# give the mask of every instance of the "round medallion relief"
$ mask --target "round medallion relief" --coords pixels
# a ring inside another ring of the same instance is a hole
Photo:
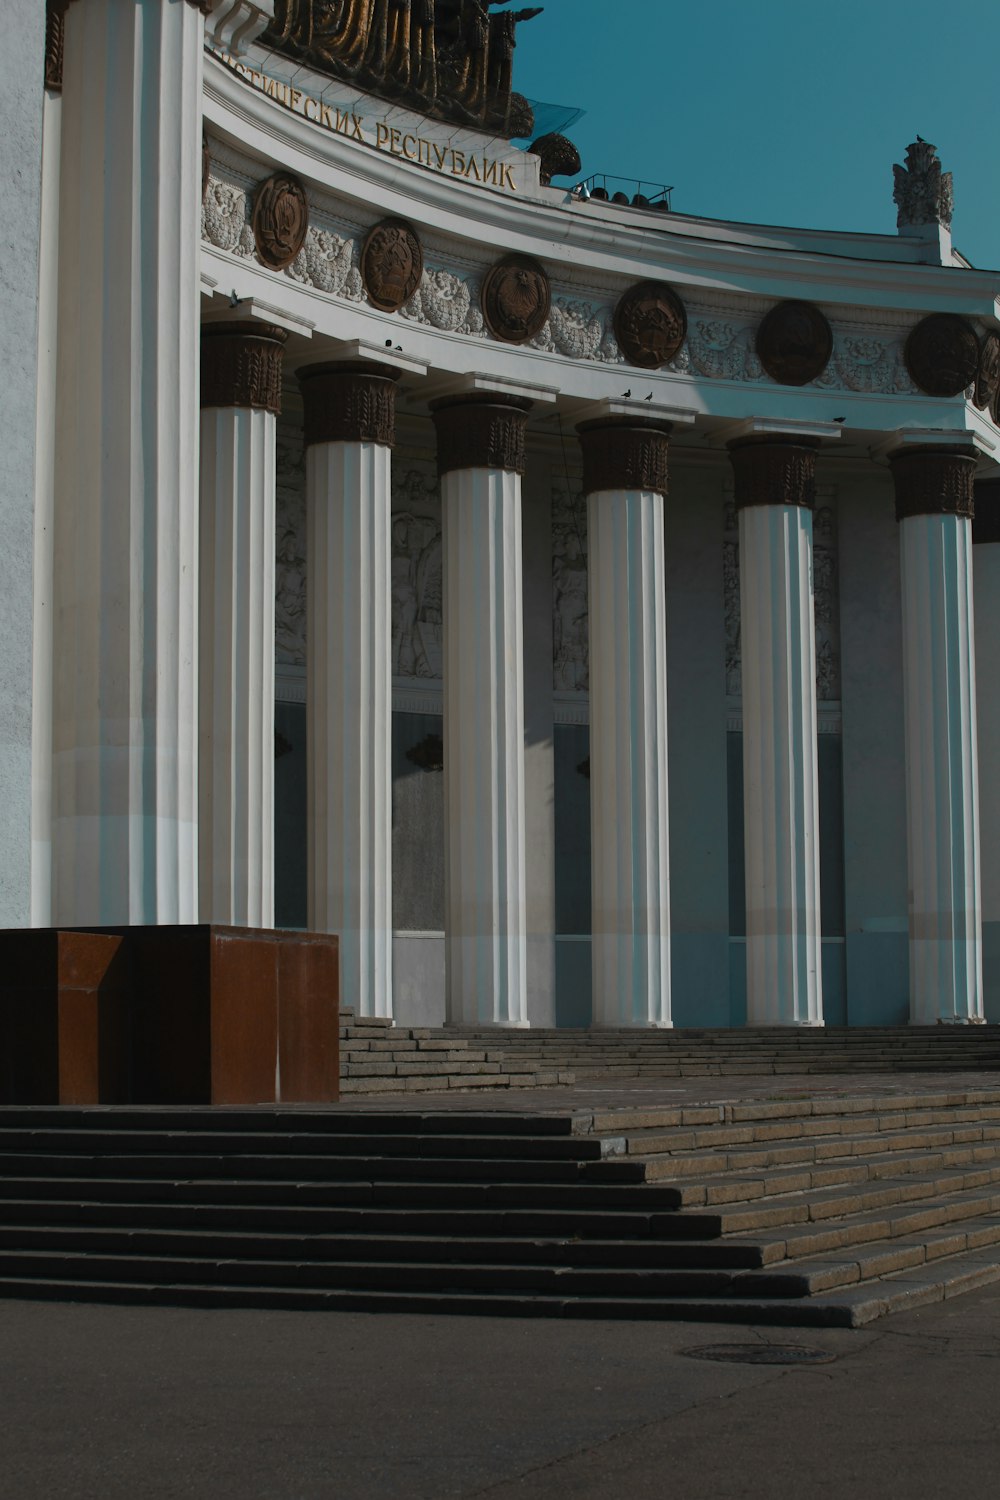
[[[369,231],[363,246],[360,261],[361,274],[368,299],[373,306],[384,312],[396,312],[410,300],[419,286],[423,270],[423,251],[417,235],[406,222],[390,218],[379,222]]]
[[[824,370],[831,356],[833,344],[832,331],[826,318],[818,308],[806,301],[791,300],[775,305],[765,316],[757,332],[756,352],[766,373],[778,383],[795,386],[802,386],[817,378]]]
[[[497,339],[516,344],[524,343],[537,335],[544,326],[550,312],[551,294],[548,276],[542,266],[532,257],[513,253],[495,264],[487,273],[482,284],[481,301],[483,316],[490,331]]]
[[[978,367],[975,386],[974,403],[980,410],[993,409],[1000,386],[1000,335],[992,331],[986,333],[981,343]]]
[[[655,369],[673,359],[682,347],[687,330],[687,318],[683,302],[666,283],[650,281],[635,285],[623,294],[614,311],[614,330],[618,343],[627,362],[642,368]]]
[[[980,356],[979,342],[972,326],[962,318],[953,314],[934,314],[925,318],[912,330],[907,339],[904,352],[906,367],[915,384],[928,395],[943,397],[951,397],[959,394],[975,381],[979,370]]]
[[[302,184],[290,174],[276,173],[259,185],[255,195],[252,226],[258,257],[265,266],[278,270],[290,264],[302,249],[308,228],[308,200]]]

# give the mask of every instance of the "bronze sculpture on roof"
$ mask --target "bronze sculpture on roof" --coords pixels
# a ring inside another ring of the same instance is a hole
[[[277,50],[305,61],[331,76],[349,81],[371,93],[440,118],[512,136],[530,134],[534,123],[528,102],[511,88],[517,26],[540,13],[541,7],[501,11],[511,0],[276,0],[274,21],[262,40]]]

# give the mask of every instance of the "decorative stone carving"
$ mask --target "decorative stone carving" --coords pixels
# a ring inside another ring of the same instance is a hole
[[[815,501],[815,480],[816,446],[799,440],[751,439],[732,444],[729,451],[735,478],[735,504],[737,511],[747,506],[766,505],[774,506],[791,505],[812,509]]]
[[[1000,387],[1000,335],[993,331],[989,331],[983,337],[980,348],[979,363],[975,384],[974,403],[980,410],[992,409]]]
[[[440,735],[432,733],[406,751],[406,758],[425,772],[442,772],[444,767],[444,750],[443,741]]]
[[[794,386],[802,386],[817,378],[827,366],[832,352],[833,342],[832,330],[823,313],[811,303],[790,299],[778,304],[767,313],[758,330],[755,345],[756,353],[765,372],[779,383]]]
[[[906,148],[906,166],[893,165],[894,183],[893,199],[897,206],[897,228],[938,224],[947,229],[951,227],[953,211],[953,194],[952,173],[943,173],[937,154],[937,148],[919,137]]]
[[[836,514],[831,505],[820,505],[815,509],[813,521],[813,562],[816,651],[817,697],[823,702],[840,701],[841,695],[839,608],[839,579]]]
[[[738,518],[733,500],[726,500],[724,511],[723,568],[725,656],[725,692],[728,697],[737,698],[742,697],[740,580]]]
[[[218,249],[244,255],[252,255],[254,247],[253,235],[248,215],[248,196],[245,190],[235,184],[210,176],[202,212],[203,236]]]
[[[434,470],[413,465],[400,472],[393,470],[391,533],[392,669],[396,678],[440,679],[442,675],[443,639],[442,528],[440,499]]]
[[[539,14],[541,6],[490,15],[491,8],[505,0],[331,0],[277,0],[273,23],[263,38],[264,44],[382,98],[399,101],[432,116],[519,137],[531,134],[534,116],[526,100],[512,89],[512,68],[517,26]]]
[[[278,271],[290,264],[303,248],[308,228],[309,218],[308,200],[304,188],[297,178],[287,173],[275,173],[259,185],[255,194],[252,223],[257,254],[262,264]]]
[[[528,399],[485,394],[442,398],[432,403],[432,413],[438,439],[438,468],[440,474],[467,468],[501,469],[523,475],[525,471],[525,448],[524,435],[528,412],[533,404]]]
[[[708,377],[742,381],[762,378],[762,368],[753,345],[753,336],[749,327],[722,320],[696,319],[688,330],[688,348],[692,367],[700,374]]]
[[[673,359],[683,344],[687,329],[687,316],[683,303],[668,285],[654,280],[632,286],[619,300],[614,313],[614,329],[618,344],[627,362],[642,368],[655,369]]]
[[[371,228],[365,239],[360,262],[361,274],[368,300],[381,311],[392,313],[397,311],[411,299],[420,283],[423,271],[423,251],[417,235],[406,222],[395,219],[385,219]]]
[[[620,364],[623,360],[613,332],[611,309],[596,307],[589,302],[556,297],[552,302],[548,321],[538,335],[531,341],[532,347],[555,352],[571,358]]]
[[[552,523],[553,627],[553,687],[555,691],[587,692],[589,688],[589,635],[587,514],[585,497],[567,484],[554,484],[551,491]]]
[[[949,514],[972,519],[974,514],[974,484],[976,460],[973,456],[945,449],[903,450],[890,455],[890,465],[895,485],[896,515],[898,521],[921,515]]]
[[[668,494],[668,437],[671,429],[669,423],[638,417],[608,417],[590,420],[577,426],[583,455],[583,488],[585,495],[605,490],[630,490]]]
[[[66,0],[47,0],[46,8],[45,57],[45,87],[59,93],[62,88],[65,12]]]
[[[481,307],[486,324],[493,336],[505,342],[516,344],[524,343],[535,337],[545,325],[551,305],[551,291],[548,276],[540,264],[529,256],[514,254],[506,257],[490,268],[483,281],[481,293]]]
[[[961,393],[975,381],[979,369],[980,351],[976,332],[966,320],[954,314],[938,313],[924,318],[911,332],[906,342],[905,357],[907,368],[916,385],[930,396],[952,397]]]
[[[202,408],[239,406],[260,409],[279,415],[281,403],[283,347],[287,337],[285,330],[256,322],[221,322],[203,325],[201,332],[201,369],[200,402]]]
[[[425,268],[422,280],[413,298],[401,311],[402,317],[442,330],[483,337],[485,327],[474,289],[467,279],[444,268],[429,270]]]
[[[304,403],[304,439],[307,446],[329,442],[370,442],[393,448],[395,432],[395,383],[400,375],[398,371],[376,363],[334,363],[311,366],[297,372]]]
[[[581,170],[581,158],[578,150],[568,138],[558,133],[550,132],[534,140],[528,149],[540,158],[540,181],[543,186],[549,185],[553,177],[577,175]]]
[[[300,419],[286,421],[279,419],[276,425],[275,469],[276,473],[276,593],[275,626],[276,661],[281,664],[304,666],[306,643],[306,533],[304,449]]]

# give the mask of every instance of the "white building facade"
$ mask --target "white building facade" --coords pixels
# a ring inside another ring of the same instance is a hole
[[[974,270],[951,250],[947,179],[917,146],[899,176],[897,236],[792,230],[697,219],[545,183],[544,160],[497,135],[382,99],[275,46],[273,7],[262,0],[73,0],[50,20],[48,90],[38,98],[32,221],[37,224],[37,407],[32,435],[31,725],[9,767],[9,805],[25,809],[11,836],[6,925],[57,925],[212,922],[340,933],[343,1004],[410,1024],[672,1026],[965,1024],[1000,1019],[1000,704],[992,658],[1000,628],[1000,273]],[[25,675],[24,568],[4,650],[5,671]],[[4,512],[22,550],[27,500],[12,483]],[[3,684],[5,717],[25,702],[24,685]],[[41,30],[26,25],[22,57],[34,68]]]

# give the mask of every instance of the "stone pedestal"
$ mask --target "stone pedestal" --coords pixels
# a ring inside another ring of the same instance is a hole
[[[891,455],[900,533],[903,628],[909,891],[910,1020],[912,1024],[966,1023],[983,1021],[976,690],[971,521],[975,457],[957,451],[914,449]]]
[[[447,398],[434,405],[442,495],[444,598],[444,751],[446,838],[446,1018],[452,1024],[527,1026],[521,511],[521,476],[524,470],[524,431],[530,400],[489,396]]]
[[[822,1026],[816,672],[812,550],[815,448],[793,440],[749,440],[731,447],[739,521],[746,889],[747,1017],[748,1025]]]
[[[667,487],[668,424],[613,416],[580,424],[588,513],[593,1022],[600,1026],[671,1026],[666,651],[663,506]]]
[[[52,920],[58,924],[184,922],[197,917],[197,426],[203,14],[188,0],[76,0],[66,11],[63,79],[54,530],[53,715]]]
[[[283,332],[264,324],[207,324],[202,335],[200,483],[199,762],[199,869],[201,918],[205,921],[261,928],[273,926],[275,503],[275,418],[280,409]]]
[[[340,935],[342,1002],[362,1015],[392,1015],[390,454],[394,439],[396,370],[360,363],[311,367],[299,373],[305,410],[307,509],[307,620],[308,906],[310,927]]]

